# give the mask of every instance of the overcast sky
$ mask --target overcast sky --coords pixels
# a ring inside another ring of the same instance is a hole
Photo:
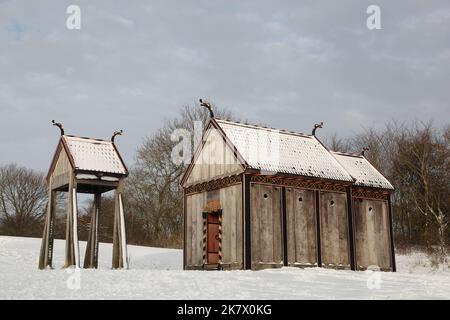
[[[222,108],[229,108],[239,117],[248,121],[308,133],[314,123],[323,120],[326,124],[320,136],[335,133],[346,136],[369,126],[381,127],[389,120],[433,120],[438,127],[450,122],[450,4],[449,0],[415,1],[299,1],[113,1],[109,0],[83,1],[8,1],[0,0],[0,165],[11,162],[46,171],[57,143],[58,131],[49,124],[52,119],[63,122],[68,134],[108,138],[115,129],[124,129],[126,134],[118,139],[118,144],[129,164],[133,159],[135,150],[145,137],[155,131],[165,120],[174,116],[180,106],[193,103],[201,97],[209,98]],[[81,30],[67,30],[66,25],[66,7],[75,3],[81,7]],[[367,8],[372,3],[381,7],[381,30],[369,30],[366,26]]]

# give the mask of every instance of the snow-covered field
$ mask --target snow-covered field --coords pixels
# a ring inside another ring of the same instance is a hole
[[[129,246],[130,270],[110,270],[112,246],[108,244],[100,244],[100,270],[86,270],[62,269],[64,249],[64,242],[59,240],[55,242],[54,270],[41,271],[37,269],[40,244],[40,239],[5,237],[0,237],[0,299],[450,299],[450,270],[446,266],[438,270],[431,269],[425,254],[415,254],[408,256],[397,256],[398,273],[377,273],[327,270],[318,268],[308,269],[285,268],[276,270],[250,271],[182,271],[182,251],[178,250]],[[83,253],[85,244],[81,242],[80,246]]]

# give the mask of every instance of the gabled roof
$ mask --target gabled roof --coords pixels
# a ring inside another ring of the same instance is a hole
[[[69,148],[69,151],[73,158],[75,167],[76,169],[81,170],[92,171],[104,173],[126,174],[127,170],[118,151],[113,142],[104,140],[70,136],[62,136],[66,141]]]
[[[239,155],[243,157],[249,169],[255,169],[263,171],[299,175],[307,177],[319,178],[349,182],[353,182],[353,178],[339,163],[322,144],[315,136],[251,125],[217,119],[216,122],[220,128],[237,150]]]
[[[59,146],[53,160],[49,174],[51,173],[58,158],[59,152],[65,150],[70,160],[71,165],[75,171],[85,171],[95,173],[99,173],[119,175],[127,175],[128,171],[115,145],[112,141],[108,141],[99,139],[62,135],[60,141]]]
[[[358,155],[336,152],[331,152],[339,162],[351,175],[356,181],[355,181],[354,185],[368,187],[380,188],[384,189],[393,190],[394,188],[390,182],[362,155]]]

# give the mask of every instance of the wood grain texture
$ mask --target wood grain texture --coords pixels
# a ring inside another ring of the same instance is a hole
[[[377,266],[383,270],[388,270],[392,268],[390,254],[389,228],[388,207],[387,201],[381,200],[357,198],[353,200],[355,220],[356,243],[357,263],[358,269],[363,270],[370,266]]]
[[[205,193],[197,193],[199,194],[188,195],[186,201],[186,248],[186,262],[188,266],[199,265],[203,265],[203,216],[202,218],[203,206],[205,205],[206,195]]]
[[[61,145],[61,149],[60,151],[53,170],[50,175],[50,179],[52,180],[52,188],[57,189],[61,187],[69,184],[70,174],[73,170],[66,152],[64,148],[63,149]]]
[[[251,184],[251,192],[252,244],[252,269],[258,269],[260,264],[283,266],[281,220],[281,188],[257,184]]]
[[[347,202],[345,193],[325,192],[321,192],[320,201],[321,245],[322,265],[325,267],[333,267],[340,268],[345,267],[350,267],[349,256],[348,230],[347,219]]]
[[[240,183],[226,188],[219,189],[219,199],[222,210],[222,261],[224,264],[231,265],[235,268],[242,268],[242,252],[243,248],[242,235],[242,187]],[[203,218],[202,214],[206,204],[207,196],[207,192],[192,194],[186,196],[186,266],[198,266],[203,264]]]
[[[225,264],[242,265],[242,248],[243,246],[242,239],[242,187],[239,183],[238,185],[236,185],[220,189],[220,201],[222,208],[222,262]]]
[[[315,198],[313,190],[286,188],[287,215],[288,251],[288,259],[289,265],[298,265],[302,266],[313,265],[317,263],[316,250],[316,233],[315,210]]]
[[[207,135],[206,140],[201,150],[196,158],[193,166],[184,184],[184,187],[232,175],[241,173],[243,172],[243,168],[239,161],[235,157],[231,149],[227,146],[222,137],[217,130],[212,129]]]

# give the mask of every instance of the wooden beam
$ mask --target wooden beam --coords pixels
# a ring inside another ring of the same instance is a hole
[[[75,268],[79,268],[79,252],[77,218],[77,189],[76,180],[73,171],[70,176],[69,187],[68,208],[67,212],[66,235],[65,260],[65,268],[75,266]]]
[[[353,208],[352,189],[351,187],[347,187],[347,210],[348,232],[349,246],[350,258],[350,262],[351,270],[357,270],[355,246],[355,242],[354,221]]]
[[[48,197],[49,195],[48,203],[46,219],[44,228],[39,261],[39,269],[52,268],[53,247],[54,241],[53,233],[54,225],[54,221],[56,205],[56,192],[52,190],[52,178],[50,178],[49,182],[49,186]]]
[[[85,255],[84,268],[98,268],[98,223],[99,215],[101,204],[101,194],[95,194],[94,199],[94,203],[91,218],[90,228],[88,238]]]
[[[396,266],[395,251],[394,242],[393,223],[393,219],[392,200],[392,196],[393,195],[389,194],[388,201],[388,205],[389,225],[389,231],[390,243],[391,255],[391,259],[392,271],[396,273]]]
[[[316,243],[317,259],[317,263],[318,267],[322,267],[321,254],[321,236],[320,215],[320,191],[316,190],[315,193],[315,202],[316,222]]]
[[[281,199],[282,219],[282,231],[283,251],[283,260],[284,266],[288,266],[288,244],[287,223],[287,210],[286,205],[287,207],[286,196],[286,188],[282,186],[281,191]]]
[[[98,186],[105,186],[109,187],[116,188],[118,187],[119,183],[118,181],[106,181],[98,179],[78,179],[77,182],[77,184],[81,185]]]
[[[187,260],[187,244],[186,240],[187,234],[187,224],[186,220],[187,216],[187,199],[184,188],[183,191],[183,270],[186,270]]]
[[[128,262],[126,242],[125,221],[122,194],[124,188],[123,181],[120,181],[117,190],[116,188],[115,200],[114,223],[113,243],[113,247],[112,268],[115,269],[128,268]]]
[[[245,251],[244,268],[248,270],[252,268],[251,244],[251,212],[250,208],[251,204],[250,197],[250,176],[243,174],[242,182],[243,190],[243,197],[244,201],[243,206],[243,210],[245,223],[244,224],[245,228],[244,237]]]

